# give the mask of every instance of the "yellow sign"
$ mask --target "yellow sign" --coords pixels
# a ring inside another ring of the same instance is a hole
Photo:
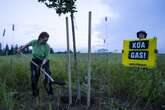
[[[156,67],[157,53],[156,51],[157,47],[157,38],[146,38],[148,39],[132,40],[124,40],[123,43],[122,60],[122,64],[126,66],[135,67],[153,68]]]

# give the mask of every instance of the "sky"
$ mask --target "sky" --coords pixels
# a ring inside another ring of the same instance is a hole
[[[158,38],[157,46],[159,53],[165,53],[165,47],[163,44],[165,41],[165,13],[164,0],[77,0],[76,3],[77,11],[74,15],[75,26],[76,36],[76,42],[77,50],[80,51],[87,52],[88,34],[88,12],[92,10],[92,51],[96,51],[98,49],[105,48],[111,51],[111,52],[116,51],[121,52],[123,44],[123,40],[128,39],[136,39],[136,32],[140,30],[145,30],[148,34],[148,38],[154,37]],[[54,9],[47,8],[44,4],[37,2],[37,0],[0,0],[0,15],[1,13],[0,22],[0,42],[3,44],[16,45],[14,44],[22,45],[34,39],[37,39],[41,31],[46,31],[50,34],[50,38],[48,42],[51,47],[55,49],[55,51],[62,51],[66,50],[66,36],[65,17],[69,17],[70,42],[70,46],[72,50],[72,39],[70,19],[70,15],[68,14],[59,16],[56,14]],[[6,29],[5,37],[2,37],[4,28]],[[15,29],[16,30],[12,31],[12,24],[15,24]],[[105,17],[108,17],[106,22]]]

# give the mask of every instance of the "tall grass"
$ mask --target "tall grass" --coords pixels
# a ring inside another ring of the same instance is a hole
[[[7,86],[5,82],[0,82],[0,106],[2,104],[4,109],[5,108],[8,110],[13,110],[14,106],[14,102],[12,97],[10,93],[10,90]]]
[[[144,108],[151,107],[157,109],[161,109],[165,103],[163,100],[165,99],[165,61],[165,55],[158,55],[158,62],[156,68],[150,70],[133,68],[124,67],[121,63],[121,54],[108,54],[110,55],[102,54],[92,54],[92,88],[96,90],[96,92],[102,88],[104,92],[105,97],[107,97],[115,99],[122,103],[128,103],[132,107],[140,107]],[[12,97],[9,97],[6,87],[12,90],[17,91],[30,91],[30,65],[29,67],[30,62],[30,58],[26,59],[20,56],[8,56],[2,57],[1,55],[0,60],[0,78],[1,82],[6,82],[1,84],[0,89],[2,89],[0,98],[4,98],[2,94],[6,96],[5,101],[0,101],[0,103],[8,107],[9,103],[12,103]],[[66,63],[67,59],[66,54],[55,54],[50,56],[50,63],[53,79],[62,79],[67,81],[67,67]],[[86,81],[85,77],[87,76],[87,54],[78,54],[79,67],[79,71],[81,76],[80,80],[82,85]],[[76,89],[76,73],[72,70],[73,89]],[[10,64],[12,57],[12,65]],[[72,57],[72,64],[73,62],[73,55]],[[113,101],[114,105],[116,103]],[[12,72],[11,70],[12,67]]]

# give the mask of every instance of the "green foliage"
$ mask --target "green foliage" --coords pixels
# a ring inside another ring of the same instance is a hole
[[[5,82],[0,81],[0,97],[1,101],[0,99],[0,105],[4,105],[1,107],[5,106],[3,107],[9,110],[13,110],[14,104],[13,98],[12,97],[10,93],[8,92],[10,91]]]
[[[120,64],[121,59],[119,54],[110,54],[108,58],[106,54],[92,54],[92,89],[96,90],[92,93],[98,92],[102,88],[104,92],[106,97],[113,98],[118,100],[122,102],[127,102],[134,107],[135,106],[147,107],[148,106],[155,108],[160,108],[165,105],[164,101],[165,97],[165,68],[164,70],[165,64],[165,55],[158,55],[158,63],[157,68],[149,70],[145,69],[133,68],[127,68]],[[9,97],[9,90],[16,91],[31,91],[30,84],[30,59],[25,59],[24,57],[16,56],[0,56],[0,80],[1,84],[0,89],[0,98],[4,98],[4,94],[6,98],[5,100],[10,100],[5,102],[0,101],[0,103],[4,105],[9,103],[13,103],[12,97]],[[52,72],[53,79],[62,79],[67,82],[67,54],[54,54],[50,56],[50,68]],[[87,70],[87,54],[78,54],[79,68],[81,85],[86,82]],[[72,72],[72,85],[75,93],[76,87],[76,74],[73,68],[73,56],[71,56]],[[120,104],[114,100],[111,104],[112,108],[120,108],[119,106]],[[6,93],[2,92],[3,91],[7,91]],[[10,62],[12,57],[12,63]],[[87,91],[82,91],[85,92]],[[107,60],[108,59],[108,63]]]
[[[38,1],[43,3],[49,8],[54,8],[55,9],[57,14],[62,15],[60,14],[65,14],[69,12],[72,13],[76,12],[76,9],[75,4],[76,0],[38,0]]]
[[[27,88],[23,85],[28,85],[29,83],[30,72],[29,65],[26,64],[29,64],[28,59],[26,62],[25,59],[17,56],[2,56],[0,59],[1,63],[0,64],[0,79],[5,79],[6,83],[7,84],[9,88],[21,90],[22,89],[26,90],[25,89],[29,88],[29,86],[27,86]]]

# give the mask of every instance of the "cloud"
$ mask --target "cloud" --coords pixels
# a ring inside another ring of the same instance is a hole
[[[11,1],[7,0],[3,1],[4,7],[1,7],[0,10],[3,10],[4,15],[3,15],[1,23],[2,22],[6,22],[2,25],[11,24],[13,23],[16,24],[16,30],[14,36],[18,39],[12,40],[10,36],[14,34],[12,33],[2,40],[6,43],[9,43],[16,42],[20,44],[24,44],[32,39],[37,38],[38,34],[42,31],[46,31],[50,33],[50,38],[48,42],[49,42],[51,46],[57,49],[58,48],[66,48],[65,18],[65,16],[71,17],[70,16],[69,14],[65,15],[63,15],[60,17],[56,14],[54,9],[49,9],[43,4],[41,4],[36,1],[30,0],[25,2],[21,0],[15,0]],[[95,28],[105,16],[114,16],[116,15],[108,10],[110,10],[108,6],[104,4],[103,4],[101,0],[80,0],[76,2],[78,12],[76,13],[75,14],[75,18],[76,36],[77,48],[80,49],[82,48],[87,50],[88,34],[88,12],[92,10],[92,45],[97,45],[97,41],[99,41],[98,34]],[[70,27],[70,41],[72,41],[71,33],[71,25],[69,21]],[[71,43],[71,48],[72,46],[72,42]]]
[[[116,49],[121,50],[122,48],[122,41],[125,39],[135,39],[136,37],[136,32],[140,30],[144,30],[148,33],[148,37],[150,37],[157,36],[159,40],[164,41],[165,41],[164,37],[164,33],[161,29],[165,29],[164,21],[165,17],[165,15],[163,11],[161,10],[165,10],[165,6],[161,5],[165,3],[165,1],[161,0],[158,1],[154,0],[133,0],[135,1],[129,0],[122,1],[120,0],[104,0],[103,2],[115,13],[117,13],[118,17],[118,19],[111,19],[110,17],[110,21],[106,24],[108,25],[107,27],[105,23],[104,18],[97,27],[97,31],[99,32],[99,36],[103,38],[101,39],[105,39],[105,32],[106,26],[107,28],[108,32],[106,39],[109,41],[110,46],[111,50]],[[165,49],[162,44],[162,42],[158,42],[158,50],[163,51],[165,50]]]
[[[87,49],[88,35],[88,12],[91,11],[92,11],[92,47],[94,47],[93,50],[96,50],[98,48],[102,48],[102,39],[100,39],[98,32],[97,27],[103,19],[105,19],[106,16],[110,17],[114,19],[116,18],[117,20],[118,16],[116,12],[115,14],[112,10],[111,12],[111,7],[110,7],[102,2],[102,0],[80,0],[78,1],[77,2],[77,9],[78,11],[79,12],[75,13],[76,19],[76,24],[78,28],[77,33],[77,35],[79,39],[77,40],[78,44]]]
[[[163,29],[165,29],[164,20],[165,18],[163,10],[165,10],[165,8],[163,5],[165,1],[161,0],[155,1],[157,0],[144,0],[146,1],[138,0],[127,0],[123,1],[119,0],[77,0],[76,4],[78,12],[75,13],[76,40],[78,51],[82,48],[87,51],[88,33],[88,12],[92,10],[92,44],[93,50],[100,48],[102,48],[104,43],[103,40],[106,39],[106,42],[110,50],[116,50],[114,49],[122,50],[122,40],[130,38],[136,38],[136,32],[142,29],[147,31],[149,36],[158,36],[161,42],[158,42],[158,46],[161,50],[165,48],[162,46],[164,39],[164,33]],[[56,14],[54,9],[48,9],[45,5],[33,0],[24,1],[20,0],[6,0],[1,2],[3,3],[0,8],[0,12],[2,15],[0,19],[1,28],[7,27],[12,24],[16,24],[15,29],[16,27],[15,33],[10,33],[5,39],[1,40],[6,43],[10,43],[15,42],[21,44],[25,43],[33,39],[38,37],[39,33],[43,31],[47,31],[51,36],[48,42],[53,47],[57,49],[66,48],[66,36],[65,17],[67,16],[70,18],[70,14],[60,16],[60,17]],[[72,39],[70,19],[69,19],[70,31],[70,42]],[[16,39],[13,40],[10,36],[14,35]],[[108,22],[105,22],[105,17],[108,17]],[[72,41],[71,46],[72,48]]]

